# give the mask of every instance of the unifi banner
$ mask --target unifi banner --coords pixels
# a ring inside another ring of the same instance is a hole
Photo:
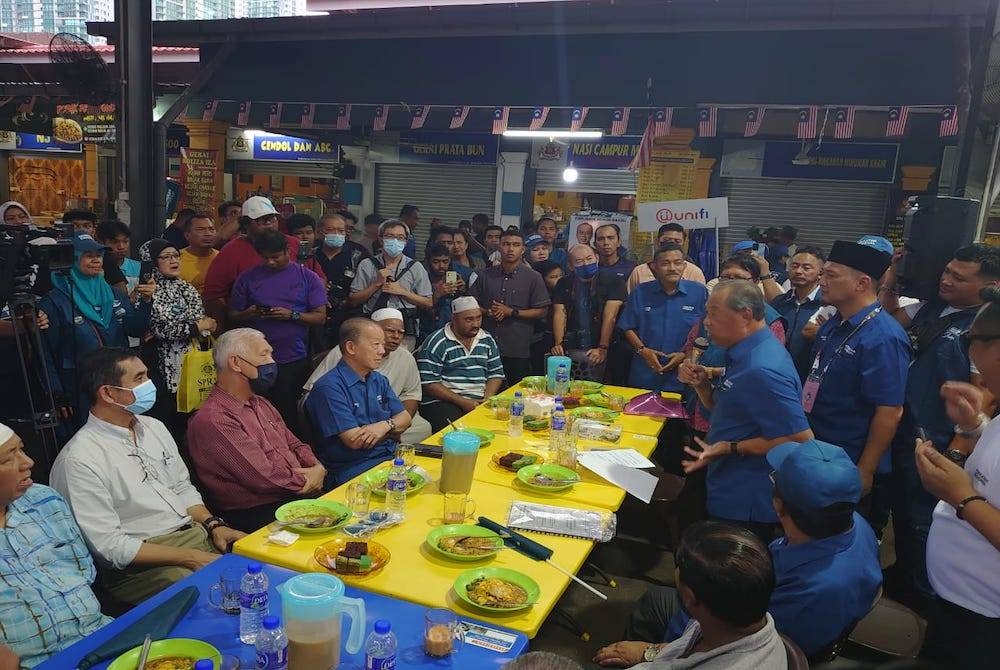
[[[678,223],[686,229],[719,228],[729,227],[728,208],[728,197],[640,203],[638,207],[638,231],[656,232],[660,226],[670,223]]]

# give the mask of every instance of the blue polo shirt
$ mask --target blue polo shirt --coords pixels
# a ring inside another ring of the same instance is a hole
[[[895,319],[883,310],[865,324],[845,345],[840,355],[834,356],[836,350],[879,303],[875,302],[845,321],[838,313],[823,324],[817,334],[812,353],[814,358],[819,351],[819,371],[830,365],[822,379],[808,419],[816,438],[844,448],[853,461],[857,463],[864,449],[871,421],[878,406],[898,407],[904,404],[908,368],[910,360],[910,344],[906,333]],[[890,452],[886,450],[879,463],[878,474],[891,471]]]
[[[668,296],[659,281],[647,282],[637,285],[628,298],[617,325],[622,331],[635,330],[646,347],[668,354],[681,351],[691,328],[704,316],[708,293],[706,287],[699,283],[680,279],[676,292]],[[661,376],[649,368],[641,356],[634,354],[632,359],[628,385],[638,388],[682,392],[686,387],[677,380],[676,370]]]
[[[376,371],[370,372],[364,380],[342,359],[341,362],[317,381],[305,404],[305,408],[319,439],[314,446],[314,453],[327,469],[325,489],[334,488],[393,456],[397,443],[391,439],[385,439],[370,449],[354,450],[345,445],[338,435],[344,431],[391,418],[405,409],[384,375]]]
[[[710,414],[711,426],[706,439],[709,444],[724,441],[737,441],[761,437],[769,440],[803,431],[809,427],[801,403],[801,386],[789,353],[765,326],[728,349],[726,357],[726,371],[714,393],[714,405]],[[709,464],[706,480],[707,488],[707,510],[710,515],[732,520],[774,523],[778,520],[772,504],[772,487],[769,477],[771,469],[764,456],[739,456],[718,457]]]
[[[818,310],[822,306],[820,289],[818,287],[800,304],[793,289],[773,299],[770,305],[785,319],[786,327],[786,347],[799,374],[800,380],[804,381],[812,363],[812,341],[808,340],[803,336],[802,332],[809,320]]]

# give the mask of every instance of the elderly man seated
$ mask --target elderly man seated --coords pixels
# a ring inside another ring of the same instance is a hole
[[[452,317],[450,323],[430,335],[423,344],[419,353],[418,363],[424,392],[422,411],[435,431],[442,430],[450,420],[456,420],[498,392],[504,380],[504,371],[497,343],[491,335],[482,329],[482,311],[475,297],[465,296],[452,301]]]
[[[227,331],[216,341],[213,354],[217,378],[215,388],[188,424],[187,442],[195,470],[203,490],[215,509],[225,515],[231,526],[245,532],[251,532],[273,521],[275,510],[284,503],[302,497],[311,497],[321,494],[326,471],[313,454],[312,449],[289,430],[276,408],[257,392],[263,392],[274,382],[276,365],[272,355],[272,348],[261,332],[250,327]]]
[[[95,567],[77,524],[62,497],[49,487],[33,483],[30,474],[33,462],[26,454],[21,439],[7,426],[0,424],[0,578],[1,643],[10,649],[0,652],[0,668],[32,667],[112,621],[101,614],[99,604],[90,587],[96,576]]]
[[[403,443],[413,444],[418,443],[430,436],[432,432],[430,424],[418,414],[419,404],[422,397],[420,378],[416,361],[412,353],[401,346],[405,332],[402,312],[393,308],[383,308],[373,313],[371,319],[382,327],[385,338],[385,354],[377,370],[388,379],[390,385],[411,417],[410,427],[403,433],[396,433],[391,436]],[[341,347],[337,346],[332,349],[314,371],[303,387],[304,394],[300,402],[300,408],[304,408],[305,402],[317,381],[342,360]]]
[[[365,318],[350,318],[342,324],[339,339],[343,359],[316,382],[305,404],[306,412],[317,434],[314,452],[327,469],[325,488],[332,488],[393,457],[398,442],[391,435],[403,432],[410,426],[411,416],[403,406],[386,377],[377,371],[385,352],[385,333],[379,325]]]
[[[141,415],[155,404],[156,389],[143,362],[130,350],[105,348],[96,350],[83,360],[81,375],[82,389],[92,406],[88,421],[59,453],[51,473],[51,485],[65,497],[91,551],[108,570],[101,573],[105,588],[119,600],[135,605],[213,561],[245,534],[229,527],[224,520],[211,513],[190,480],[189,473],[178,452],[177,445],[161,421]]]

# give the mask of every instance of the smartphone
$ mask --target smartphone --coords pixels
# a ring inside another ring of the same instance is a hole
[[[271,312],[272,311],[272,307],[265,305],[256,305],[257,311],[263,314],[266,314]]]
[[[446,271],[446,283],[453,284],[458,282],[458,273],[455,271]]]
[[[153,277],[153,270],[155,266],[154,261],[142,261],[140,265],[140,271],[139,275],[140,279],[140,283],[149,283]]]

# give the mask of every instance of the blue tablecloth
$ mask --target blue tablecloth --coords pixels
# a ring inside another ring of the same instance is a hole
[[[137,619],[185,586],[197,586],[201,593],[197,602],[171,633],[170,637],[199,639],[216,646],[222,653],[240,656],[242,670],[253,669],[254,649],[238,640],[238,617],[225,615],[207,601],[211,585],[217,583],[221,571],[228,567],[243,566],[250,562],[247,558],[234,555],[224,555],[216,561],[135,608],[118,619],[38,666],[37,670],[72,670],[84,656],[121,632]],[[440,660],[427,657],[423,652],[424,607],[395,599],[366,592],[347,586],[347,597],[361,598],[365,601],[367,618],[365,637],[371,632],[375,619],[388,619],[399,640],[398,667],[497,668],[525,651],[528,641],[525,635],[514,631],[503,630],[516,638],[510,651],[501,653],[468,644],[462,645],[461,651],[449,659]],[[274,587],[298,573],[277,566],[265,565],[264,570],[270,581],[271,613],[280,614],[280,597]],[[364,654],[348,655],[342,649],[341,668],[363,668]],[[108,663],[93,666],[98,670],[104,670]],[[345,616],[344,640],[349,626]],[[492,624],[483,624],[495,629]]]

